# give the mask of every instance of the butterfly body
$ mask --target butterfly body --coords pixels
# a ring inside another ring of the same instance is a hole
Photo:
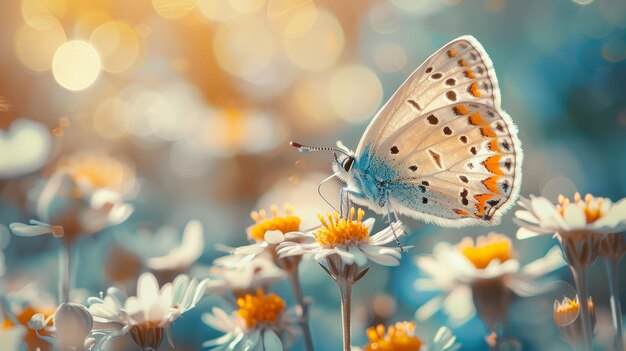
[[[364,205],[381,214],[401,214],[446,226],[455,227],[476,224],[488,225],[498,223],[502,214],[517,199],[521,178],[522,151],[516,127],[509,116],[500,107],[500,93],[492,63],[481,44],[472,36],[463,36],[447,44],[426,60],[402,85],[376,115],[365,132],[355,153],[339,144],[341,156],[336,154],[333,169],[338,177],[347,184],[342,191],[342,205],[345,201]]]

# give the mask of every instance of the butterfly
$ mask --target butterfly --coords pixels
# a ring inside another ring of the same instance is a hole
[[[341,191],[342,206],[353,202],[388,216],[404,215],[443,226],[456,227],[478,224],[489,225],[499,223],[502,215],[517,199],[521,180],[522,151],[517,129],[510,116],[500,108],[501,97],[493,64],[482,45],[473,36],[462,36],[443,46],[413,72],[375,116],[364,133],[355,153],[339,142],[336,148],[311,147],[292,142],[302,152],[322,150],[333,150],[335,156],[332,166],[335,175],[347,184]]]

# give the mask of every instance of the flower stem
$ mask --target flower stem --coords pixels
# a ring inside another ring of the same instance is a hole
[[[619,289],[619,284],[617,270],[617,261],[606,258],[605,263],[608,276],[610,295],[611,314],[613,323],[616,333],[613,346],[616,351],[624,351],[624,348],[622,332],[622,319]]]
[[[60,271],[59,273],[62,278],[60,279],[59,296],[61,305],[63,303],[69,302],[69,295],[71,284],[71,260],[72,244],[67,241],[63,241],[63,249],[60,254]]]
[[[345,281],[338,281],[341,297],[342,324],[343,328],[343,351],[351,351],[351,299],[352,283]]]
[[[288,274],[288,278],[295,298],[300,310],[301,315],[298,316],[298,323],[302,331],[304,339],[305,346],[307,351],[314,351],[313,343],[309,325],[309,313],[308,304],[304,301],[304,297],[301,286],[299,278],[298,269],[296,265],[296,268],[291,270]]]
[[[586,268],[576,268],[572,266],[571,267],[574,278],[579,301],[579,308],[580,314],[578,315],[582,318],[583,338],[583,350],[591,351],[593,350],[592,345],[593,334],[592,330],[591,317],[589,312],[588,303],[589,296],[587,289]]]

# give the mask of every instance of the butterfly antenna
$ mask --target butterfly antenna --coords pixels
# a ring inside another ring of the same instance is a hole
[[[389,207],[388,209],[387,216],[387,221],[391,229],[395,239],[396,243],[400,249],[400,253],[405,252],[405,251],[400,241],[393,225],[397,221],[397,217],[394,211],[393,214],[394,219],[392,221],[392,211]]]
[[[323,195],[321,191],[321,186],[326,182],[337,176],[337,174],[333,174],[322,181],[318,186],[318,193],[321,198],[336,212],[339,212]]]
[[[299,152],[304,152],[325,151],[332,151],[341,153],[347,156],[350,156],[347,152],[338,148],[330,147],[322,147],[308,146],[292,141],[289,144],[299,150]]]

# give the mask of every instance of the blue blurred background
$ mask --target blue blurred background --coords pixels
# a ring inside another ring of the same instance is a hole
[[[56,291],[58,242],[53,237],[21,238],[8,235],[7,224],[33,217],[27,193],[59,157],[85,151],[103,153],[123,160],[132,171],[137,190],[132,202],[137,210],[127,222],[79,242],[76,285],[89,296],[140,273],[125,266],[121,273],[111,266],[123,256],[162,254],[165,248],[140,243],[137,233],[171,225],[178,236],[187,220],[197,218],[204,223],[206,248],[198,263],[208,266],[219,254],[214,244],[243,245],[250,211],[275,203],[292,202],[298,214],[314,222],[316,213],[331,210],[317,195],[317,184],[330,174],[330,154],[300,155],[286,144],[290,140],[328,147],[340,139],[353,150],[371,117],[418,65],[436,49],[459,35],[472,34],[482,43],[493,60],[500,83],[503,107],[518,125],[525,155],[522,195],[571,196],[577,191],[618,200],[626,195],[626,2],[622,0],[558,0],[554,1],[450,0],[333,1],[329,0],[13,0],[0,3],[0,242],[4,258],[0,288],[3,293],[16,290],[33,280],[54,295]],[[428,254],[439,240],[455,243],[463,236],[487,234],[490,228],[445,229],[409,221],[411,233],[405,244],[414,246],[398,268],[375,267],[355,288],[355,345],[365,343],[365,329],[373,323],[412,319],[415,310],[433,294],[416,291],[412,286],[419,273],[411,255]],[[561,291],[515,302],[510,311],[508,333],[521,341],[525,350],[567,350],[552,322],[551,306]],[[341,335],[338,290],[314,263],[304,265],[304,292],[315,300],[311,325],[318,350],[339,350]],[[213,305],[224,303],[210,296],[199,306],[174,324],[176,350],[199,350],[201,343],[218,335],[199,319]],[[605,273],[597,263],[590,273],[591,293],[598,307],[599,345],[609,344],[611,336]],[[453,327],[465,349],[485,349],[485,326],[476,318],[463,325]],[[555,242],[549,237],[513,242],[522,264],[542,256]],[[440,314],[418,325],[418,333],[428,334],[448,320]],[[494,230],[515,237],[512,210]],[[336,201],[338,183],[322,188],[327,197]],[[292,303],[287,282],[275,288]],[[572,280],[565,268],[559,272],[562,280]]]

